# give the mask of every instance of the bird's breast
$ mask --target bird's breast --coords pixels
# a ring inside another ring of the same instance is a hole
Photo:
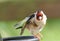
[[[43,24],[41,24],[37,26],[36,26],[32,23],[31,23],[27,25],[27,29],[32,33],[36,33],[40,32],[43,27]]]

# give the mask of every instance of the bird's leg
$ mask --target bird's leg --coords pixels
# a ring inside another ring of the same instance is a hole
[[[33,36],[37,38],[38,38],[39,41],[41,40],[41,37],[44,37],[39,33],[38,33]]]

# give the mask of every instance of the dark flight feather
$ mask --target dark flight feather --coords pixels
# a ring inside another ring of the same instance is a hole
[[[31,14],[33,15],[29,16],[29,18],[26,23],[28,23],[26,24],[30,23],[30,19],[32,19],[35,15],[36,14]]]

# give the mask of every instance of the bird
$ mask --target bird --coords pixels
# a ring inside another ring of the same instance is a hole
[[[42,36],[42,34],[40,33],[43,29],[46,24],[47,18],[47,17],[43,11],[42,10],[38,10],[36,11],[31,15],[25,18],[21,21],[14,25],[16,29],[21,29],[20,35],[22,35],[24,32],[25,28],[28,29],[28,30],[36,39],[37,37],[39,41],[40,40]]]

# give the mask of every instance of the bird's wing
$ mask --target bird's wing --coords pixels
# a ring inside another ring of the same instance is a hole
[[[26,24],[30,23],[30,21],[34,16],[34,14],[30,15],[32,16],[27,17],[23,20],[17,23],[14,27],[17,29],[22,28],[21,31],[20,35],[22,35],[26,27]]]
[[[27,24],[31,22],[30,21],[35,15],[36,14],[32,14],[31,17],[30,15],[28,21],[27,19]]]
[[[20,36],[21,35],[23,34],[27,24],[29,24],[31,19],[34,17],[34,13],[33,15],[29,16],[28,20],[26,22],[21,30]]]
[[[30,17],[27,17],[13,26],[17,29],[22,28],[29,18]]]

